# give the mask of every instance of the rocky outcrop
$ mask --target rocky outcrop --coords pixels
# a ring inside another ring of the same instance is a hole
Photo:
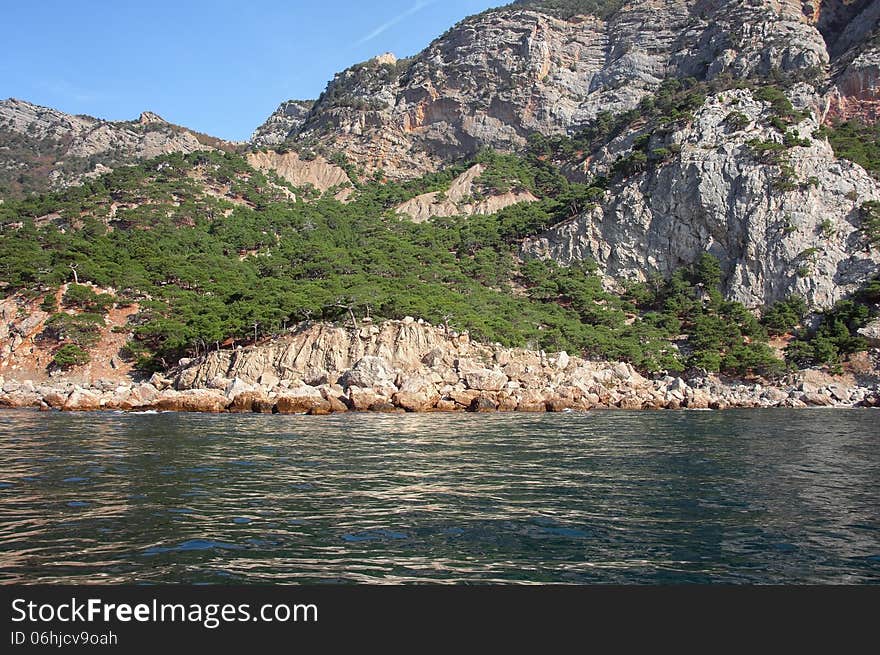
[[[527,190],[512,190],[504,193],[484,192],[478,182],[486,167],[481,164],[476,164],[456,178],[445,192],[432,192],[419,195],[397,206],[396,211],[418,223],[423,222],[435,217],[444,217],[464,215],[489,215],[497,212],[506,207],[523,202],[534,202],[539,199]]]
[[[30,178],[33,189],[63,187],[106,172],[115,167],[173,152],[188,153],[212,148],[194,133],[165,121],[152,112],[145,112],[137,121],[115,122],[79,115],[75,116],[11,98],[0,102],[0,181],[8,178],[11,191],[17,189],[15,180],[23,176]]]
[[[286,140],[291,133],[297,133],[305,121],[315,101],[289,100],[280,105],[269,117],[265,122],[254,131],[250,142],[257,148],[262,148],[280,145]]]
[[[833,376],[814,370],[803,371],[772,384],[761,380],[746,382],[696,374],[688,378],[669,376],[647,379],[625,363],[590,361],[564,353],[546,353],[475,343],[465,336],[416,321],[391,322],[358,333],[329,325],[308,325],[278,342],[235,352],[233,362],[214,352],[186,365],[176,376],[176,389],[168,387],[170,381],[157,375],[150,382],[128,383],[100,380],[90,385],[78,385],[59,378],[49,383],[0,379],[0,407],[22,407],[76,411],[114,410],[301,414],[320,415],[351,410],[381,412],[471,411],[480,413],[502,411],[539,412],[602,409],[723,409],[731,407],[775,407],[880,406],[880,352],[858,375]],[[316,372],[314,365],[330,363],[335,370]]]
[[[797,293],[815,307],[829,307],[879,269],[880,255],[864,246],[860,230],[860,207],[866,201],[880,199],[880,185],[859,166],[836,158],[827,141],[813,136],[818,126],[815,116],[805,119],[790,131],[805,140],[803,145],[782,146],[785,137],[768,123],[773,114],[767,103],[756,100],[748,90],[735,90],[711,96],[690,123],[649,146],[670,150],[667,159],[616,184],[601,205],[524,242],[523,255],[552,259],[564,263],[592,258],[610,279],[645,279],[654,272],[666,276],[708,251],[722,260],[726,296],[754,308]],[[587,175],[607,173],[615,161],[629,153],[638,131],[613,142],[601,156],[589,162]],[[781,144],[775,163],[760,153],[761,143]],[[731,125],[731,114],[738,116],[740,123]]]
[[[295,152],[279,153],[272,151],[260,151],[247,154],[247,160],[250,165],[261,171],[273,171],[292,185],[296,187],[306,187],[311,186],[322,192],[335,187],[341,187],[336,195],[337,199],[344,200],[351,192],[351,181],[343,169],[321,157],[316,157],[310,160],[303,159]]]

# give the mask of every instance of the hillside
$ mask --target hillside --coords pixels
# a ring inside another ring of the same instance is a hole
[[[27,193],[62,188],[105,173],[113,168],[173,152],[187,153],[212,148],[233,149],[236,145],[169,123],[152,112],[144,112],[134,121],[113,122],[86,116],[76,116],[11,98],[0,102],[0,195],[20,196]]]
[[[64,115],[16,101],[0,103],[5,119],[7,184],[0,210],[0,283],[6,296],[0,340],[10,362],[62,375],[85,375],[111,334],[123,337],[116,364],[145,374],[240,345],[273,340],[303,321],[329,321],[360,330],[364,320],[415,317],[469,334],[478,341],[631,363],[644,374],[693,370],[773,377],[800,366],[871,366],[863,356],[880,315],[880,130],[876,122],[879,2],[693,1],[608,2],[549,0],[516,3],[463,20],[410,60],[386,54],[337,74],[317,101],[284,102],[241,152],[147,114],[138,122],[120,124]],[[26,190],[55,190],[26,197]]]

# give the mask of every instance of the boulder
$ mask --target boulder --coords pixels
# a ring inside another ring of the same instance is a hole
[[[356,362],[354,367],[344,373],[338,382],[346,388],[353,386],[362,388],[385,387],[394,387],[396,373],[389,363],[383,358],[375,356],[365,356]]]
[[[453,400],[446,398],[441,398],[436,404],[434,408],[435,411],[444,412],[450,412],[459,411],[461,408],[461,406]]]
[[[875,348],[880,347],[880,319],[876,319],[856,331],[857,333],[868,341],[869,346]]]
[[[425,393],[400,391],[394,394],[393,399],[393,403],[398,407],[410,412],[423,412],[431,410],[439,399],[439,393],[429,396]]]
[[[62,411],[95,411],[101,409],[101,399],[99,395],[93,392],[77,388],[69,395],[62,407]]]
[[[275,404],[276,409],[279,414],[304,414],[312,412],[312,410],[324,410],[328,412],[332,411],[331,403],[323,396],[320,390],[314,387],[306,386],[302,386],[289,389],[277,397]]]
[[[629,395],[622,398],[618,403],[618,408],[625,410],[638,410],[642,409],[644,405],[644,401],[637,396]]]
[[[824,393],[816,392],[806,392],[801,398],[802,402],[810,406],[829,406],[833,404],[833,399]]]
[[[370,407],[378,403],[390,403],[389,399],[379,394],[373,389],[366,389],[351,385],[348,389],[349,406],[356,411],[368,411]]]
[[[248,391],[236,395],[229,407],[229,411],[236,413],[272,413],[275,403],[270,400],[264,391]]]
[[[545,410],[549,412],[561,412],[573,410],[576,404],[572,399],[563,397],[558,395],[554,395],[546,399],[545,404]]]
[[[50,408],[61,409],[66,404],[69,394],[56,391],[50,391],[44,395],[42,399]]]
[[[481,396],[473,399],[467,409],[468,412],[483,413],[488,413],[497,411],[498,405],[491,399],[485,396]]]
[[[392,403],[385,400],[379,400],[369,405],[368,410],[372,412],[387,413],[393,413],[398,411],[398,408]]]
[[[253,385],[249,384],[240,378],[234,378],[228,385],[225,390],[225,395],[227,399],[231,401],[238,395],[246,392],[255,390]]]
[[[481,391],[498,391],[503,390],[509,379],[503,372],[484,368],[471,370],[464,374],[464,379],[469,389]]]
[[[224,412],[230,401],[226,396],[214,390],[197,389],[188,391],[176,392],[166,391],[153,405],[158,409],[164,411],[201,412],[212,413]]]
[[[157,372],[152,375],[149,382],[154,388],[160,391],[166,390],[172,386],[173,381],[163,376]]]
[[[534,390],[525,390],[520,397],[516,409],[519,412],[529,412],[534,413],[547,411],[546,403],[543,394]]]

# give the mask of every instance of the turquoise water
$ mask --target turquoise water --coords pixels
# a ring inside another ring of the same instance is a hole
[[[506,583],[878,583],[880,577],[880,414],[874,410],[817,410],[705,412],[609,412],[527,415],[339,415],[327,417],[159,414],[71,414],[0,411],[0,582],[99,583],[495,582]]]

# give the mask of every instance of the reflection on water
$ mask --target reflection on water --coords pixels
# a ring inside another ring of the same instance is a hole
[[[154,582],[219,583],[368,582],[667,583],[671,582],[848,583],[880,581],[880,446],[875,410],[749,410],[718,413],[690,412],[499,415],[216,416],[176,414],[72,414],[0,411],[0,582]]]

